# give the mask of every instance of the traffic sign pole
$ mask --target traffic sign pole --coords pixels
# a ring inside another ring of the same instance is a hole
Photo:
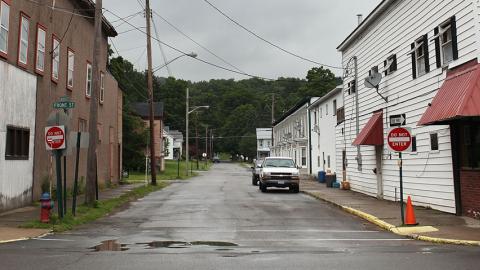
[[[59,218],[63,219],[63,213],[62,187],[61,163],[61,150],[54,150],[54,152],[56,163],[56,172],[57,184],[56,189],[58,209],[58,214]]]
[[[399,152],[399,166],[400,184],[400,199],[401,217],[402,225],[404,225],[404,209],[403,190],[403,169],[402,152]]]

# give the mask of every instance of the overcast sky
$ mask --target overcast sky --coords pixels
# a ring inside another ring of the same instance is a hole
[[[289,51],[315,61],[335,66],[340,66],[341,54],[337,52],[336,48],[358,24],[356,14],[363,14],[365,18],[381,0],[207,0],[244,26],[266,39]],[[304,78],[307,71],[315,65],[290,55],[260,40],[234,24],[211,7],[203,0],[151,0],[151,6],[153,10],[200,44],[244,72],[268,78],[289,77]],[[144,70],[146,66],[146,40],[145,35],[135,30],[129,31],[132,27],[107,11],[113,12],[122,18],[140,11],[143,0],[133,1],[104,0],[105,16],[113,23],[120,35],[112,40],[120,54],[133,63],[138,70]],[[216,68],[187,57],[182,57],[169,64],[173,77],[194,81],[222,78],[244,79],[248,77]],[[232,69],[234,68],[223,62],[182,35],[160,18],[154,14],[153,18],[157,27],[160,40],[185,52],[196,52],[201,59]],[[158,43],[153,39],[153,59],[154,67],[163,65],[164,61]],[[130,24],[140,27],[146,27],[143,13],[129,19]],[[169,61],[181,54],[163,45],[166,57]],[[163,68],[155,74],[168,77],[167,70]],[[332,69],[337,75],[341,75],[341,71]],[[156,35],[152,25],[152,36]]]

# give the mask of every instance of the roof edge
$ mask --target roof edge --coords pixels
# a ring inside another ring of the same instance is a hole
[[[372,23],[378,19],[381,14],[397,0],[382,0],[368,16],[349,34],[346,39],[339,44],[336,49],[339,51],[343,51],[353,40],[355,38],[366,30]]]
[[[335,95],[339,93],[343,90],[343,86],[341,85],[338,86],[331,90],[326,94],[313,102],[308,108],[313,107],[319,104]]]

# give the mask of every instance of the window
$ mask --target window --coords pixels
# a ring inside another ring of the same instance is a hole
[[[10,17],[9,14],[10,10],[10,6],[5,2],[0,0],[0,56],[6,57],[8,53],[8,43],[9,25],[9,21]]]
[[[79,117],[78,124],[78,131],[81,132],[87,132],[87,120],[80,118]]]
[[[411,51],[410,51],[412,58],[412,75],[414,79],[427,73],[430,71],[429,63],[428,40],[428,36],[424,35],[411,44]]]
[[[46,28],[39,24],[38,23],[37,28],[36,44],[35,59],[35,69],[37,73],[43,74],[43,73],[45,69],[45,63],[46,41]]]
[[[411,151],[413,152],[417,152],[417,143],[416,136],[412,136],[412,146]]]
[[[19,65],[24,67],[27,65],[28,61],[29,38],[29,23],[30,25],[29,17],[25,14],[23,13],[19,13],[21,14],[20,19],[19,39],[18,52],[18,58],[17,60]]]
[[[472,124],[470,125],[466,125],[460,130],[461,160],[461,167],[471,169],[480,169],[480,128],[478,124]]]
[[[100,104],[103,104],[104,100],[105,90],[104,79],[104,75],[105,75],[102,71],[100,74],[100,93],[99,100]]]
[[[67,89],[73,90],[74,82],[74,71],[75,59],[75,55],[74,51],[69,48],[66,50],[68,51],[67,66]]]
[[[432,151],[439,150],[438,138],[438,134],[436,133],[431,133],[430,136],[430,141],[431,149]]]
[[[437,67],[447,66],[446,65],[454,60],[458,59],[457,37],[456,20],[454,16],[434,29],[434,36]]]
[[[102,139],[103,132],[102,125],[101,123],[97,123],[97,135],[98,143],[101,143]]]
[[[391,74],[395,71],[397,70],[397,62],[396,55],[394,54],[390,56],[384,62],[384,75],[386,76]]]
[[[301,166],[305,166],[307,165],[306,154],[306,149],[307,148],[303,147],[301,149]]]
[[[60,53],[60,43],[57,37],[53,35],[52,38],[52,63],[51,78],[54,82],[58,82],[59,77],[59,73]]]
[[[87,61],[86,76],[86,97],[91,97],[92,89],[92,65],[88,62]]]
[[[353,80],[349,82],[347,86],[348,90],[348,94],[351,95],[349,94],[354,94],[356,91],[356,85],[355,80]]]
[[[325,110],[325,114],[328,115],[328,104],[327,102]]]
[[[324,117],[323,116],[323,108],[320,107],[319,114],[320,114],[320,118]]]
[[[337,110],[337,125],[341,123],[345,120],[345,114],[344,107],[342,107]]]
[[[317,122],[317,112],[315,109],[314,114],[314,123],[316,126]]]
[[[7,136],[6,141],[5,160],[28,160],[29,156],[30,129],[11,126],[7,126]]]
[[[327,167],[330,168],[331,168],[331,162],[330,155],[328,155],[327,158]]]
[[[334,100],[333,101],[333,116],[335,116],[337,112],[337,103],[336,99]]]
[[[320,156],[317,156],[317,166],[320,167],[321,166],[320,161]]]

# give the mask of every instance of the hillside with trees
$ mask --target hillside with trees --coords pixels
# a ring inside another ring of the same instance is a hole
[[[204,145],[205,125],[214,132],[214,151],[228,153],[233,155],[240,154],[251,157],[256,156],[255,128],[260,127],[271,127],[271,116],[272,94],[275,98],[275,119],[279,117],[303,98],[307,96],[322,96],[342,82],[329,70],[321,67],[309,69],[305,79],[293,78],[279,78],[273,82],[257,78],[253,78],[241,80],[225,79],[214,79],[207,81],[193,82],[172,78],[154,77],[154,100],[164,102],[165,125],[171,129],[178,130],[185,134],[185,124],[186,88],[190,88],[190,106],[209,105],[211,109],[205,110],[198,110],[190,115],[190,144],[194,145],[197,129],[200,147]],[[110,59],[110,70],[124,92],[124,124],[123,128],[124,136],[124,166],[134,168],[142,167],[143,154],[142,150],[147,141],[148,132],[144,131],[144,127],[141,121],[133,112],[130,105],[135,102],[147,102],[145,72],[135,70],[132,64],[121,57]],[[193,154],[196,149],[192,147]]]

